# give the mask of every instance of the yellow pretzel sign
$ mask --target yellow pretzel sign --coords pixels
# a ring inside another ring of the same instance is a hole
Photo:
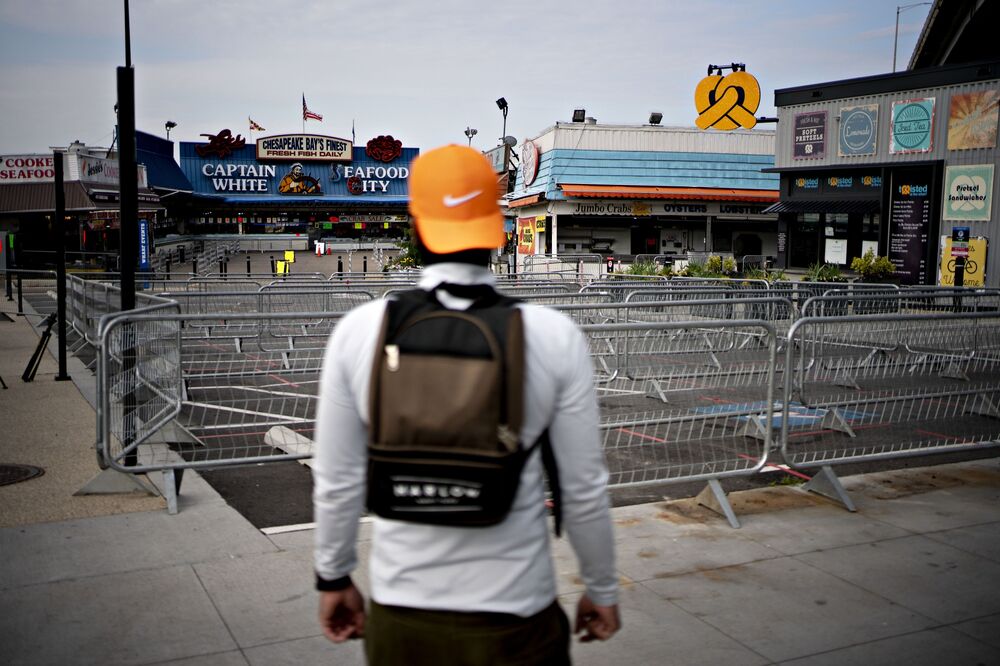
[[[755,77],[743,71],[735,71],[725,76],[717,75],[707,76],[698,83],[695,92],[695,106],[699,114],[695,124],[702,129],[732,130],[740,127],[751,130],[757,123],[755,115],[760,102],[760,87]]]

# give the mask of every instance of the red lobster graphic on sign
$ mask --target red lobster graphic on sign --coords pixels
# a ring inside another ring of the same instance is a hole
[[[195,149],[199,156],[206,157],[204,156],[214,155],[220,158],[225,158],[234,152],[234,150],[245,147],[245,139],[238,134],[234,137],[229,129],[223,129],[217,135],[207,134],[200,134],[200,136],[208,137],[208,144],[196,146]]]

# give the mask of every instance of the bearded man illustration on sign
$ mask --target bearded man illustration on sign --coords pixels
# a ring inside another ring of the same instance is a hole
[[[313,177],[304,174],[302,165],[299,163],[294,163],[291,167],[290,171],[280,181],[278,187],[279,192],[283,194],[304,194],[321,193],[321,188],[320,183]]]

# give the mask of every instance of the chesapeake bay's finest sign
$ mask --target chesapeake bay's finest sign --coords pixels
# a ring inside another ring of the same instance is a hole
[[[347,162],[352,160],[353,147],[350,140],[335,137],[305,134],[287,134],[259,138],[256,142],[256,155],[258,160],[277,161],[343,161]]]
[[[795,114],[793,130],[793,159],[813,159],[825,157],[827,116],[827,111],[814,111]]]
[[[945,177],[943,219],[948,220],[987,221],[991,220],[992,195],[994,176],[994,165],[970,165],[966,166],[946,166]]]
[[[844,107],[840,108],[840,124],[838,134],[838,153],[840,157],[867,155],[875,154],[876,146],[878,105],[865,105],[864,106]]]
[[[890,154],[930,152],[933,146],[933,129],[935,97],[893,102],[892,107],[890,130]]]

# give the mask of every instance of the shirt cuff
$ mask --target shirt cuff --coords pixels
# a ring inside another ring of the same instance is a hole
[[[352,581],[349,575],[334,579],[326,579],[322,577],[317,573],[316,576],[316,589],[321,592],[334,591],[341,591],[353,585]]]

